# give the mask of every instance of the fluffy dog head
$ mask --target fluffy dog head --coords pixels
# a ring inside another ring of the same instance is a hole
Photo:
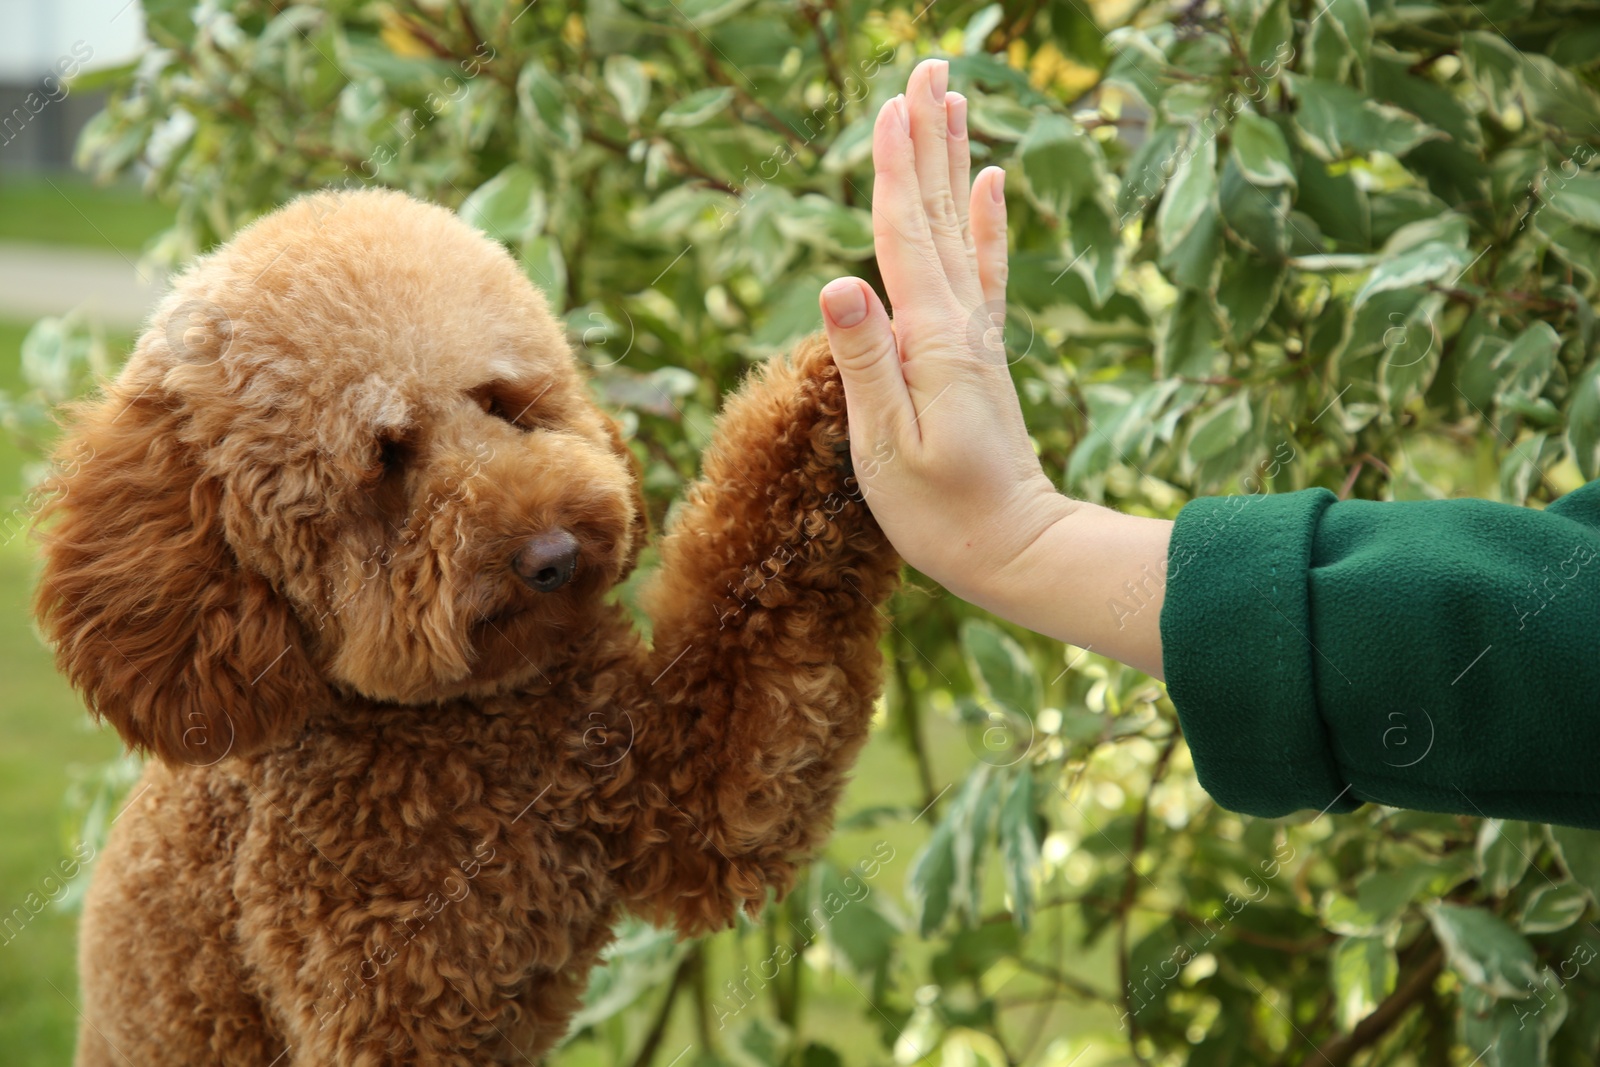
[[[36,609],[63,670],[130,744],[173,760],[202,763],[282,742],[332,690],[406,704],[491,692],[533,677],[594,619],[605,592],[631,568],[641,541],[642,509],[634,466],[611,421],[593,404],[558,323],[509,255],[449,212],[389,191],[311,195],[257,222],[185,274],[159,308],[123,371],[100,398],[79,405],[60,450]]]

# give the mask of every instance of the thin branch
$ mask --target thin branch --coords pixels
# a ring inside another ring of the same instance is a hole
[[[691,42],[715,81],[733,90],[737,99],[757,112],[769,127],[786,138],[796,150],[804,149],[808,142],[744,87],[728,77],[714,55],[712,46],[703,37]]]
[[[1350,1034],[1337,1036],[1315,1049],[1302,1063],[1346,1067],[1361,1050],[1375,1043],[1391,1029],[1410,1008],[1426,996],[1443,965],[1443,948],[1437,945],[1422,965],[1370,1014],[1359,1022]]]
[[[1082,998],[1101,1003],[1110,1003],[1114,1001],[1114,997],[1089,985],[1081,980],[1038,962],[1024,958],[1018,957],[1015,962],[1022,969],[1030,973],[1049,980],[1061,989],[1068,990]]]
[[[674,151],[667,156],[668,168],[682,176],[696,178],[720,191],[737,196],[739,191],[733,186],[707,172],[685,157]],[[629,155],[627,146],[592,129],[586,129],[583,135],[586,140],[605,148],[625,158]]]
[[[674,972],[665,997],[647,1033],[645,1040],[632,1062],[632,1067],[649,1067],[664,1037],[678,993],[687,983],[693,969],[696,953],[700,950],[698,946],[685,955]]]
[[[823,27],[821,11],[815,2],[806,2],[801,5],[801,10],[811,25],[830,81],[835,87],[843,99],[846,95],[843,76],[834,56],[828,37]]]
[[[1122,1000],[1128,1019],[1130,1053],[1136,1061],[1148,1067],[1148,1062],[1137,1047],[1139,1032],[1137,1016],[1132,1002],[1130,953],[1128,945],[1129,917],[1136,897],[1139,874],[1137,866],[1147,841],[1151,801],[1156,786],[1164,776],[1178,739],[1175,733],[1163,748],[1152,770],[1150,785],[1146,792],[1133,828],[1127,875],[1117,907],[1117,948]]]

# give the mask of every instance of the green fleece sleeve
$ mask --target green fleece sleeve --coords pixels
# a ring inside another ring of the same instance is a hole
[[[1340,502],[1327,490],[1197,499],[1183,508],[1173,530],[1161,627],[1164,671],[1202,786],[1226,809],[1272,818],[1305,809],[1346,812],[1365,802],[1432,811],[1600,827],[1600,480],[1540,511],[1484,501]]]

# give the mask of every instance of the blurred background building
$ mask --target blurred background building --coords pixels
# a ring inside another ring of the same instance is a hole
[[[99,94],[75,93],[62,75],[63,68],[79,71],[123,64],[133,59],[142,41],[142,14],[137,0],[0,0],[0,171],[64,170],[69,167],[78,132],[100,106]]]

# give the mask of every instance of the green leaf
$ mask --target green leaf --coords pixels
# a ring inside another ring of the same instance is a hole
[[[810,193],[801,197],[785,209],[774,212],[774,220],[780,231],[791,240],[816,247],[835,257],[846,259],[858,259],[871,255],[874,245],[871,214],[864,209],[847,206],[820,194]]]
[[[1487,892],[1496,897],[1503,896],[1519,883],[1529,868],[1532,845],[1531,829],[1527,823],[1518,821],[1508,822],[1497,819],[1485,819],[1480,826],[1475,853],[1480,878]]]
[[[1333,174],[1324,163],[1309,153],[1304,153],[1298,170],[1299,186],[1296,207],[1311,217],[1326,235],[1347,249],[1368,249],[1371,243],[1371,211],[1367,194],[1349,173]]]
[[[933,978],[943,986],[952,986],[976,981],[997,964],[1018,952],[1022,942],[1017,928],[1012,922],[994,921],[956,932],[950,939],[948,947],[932,959],[930,968]]]
[[[655,927],[641,920],[629,918],[623,920],[617,929],[617,938],[602,953],[606,966],[594,968],[583,996],[583,1006],[571,1021],[572,1033],[616,1015],[668,981],[683,955],[690,947],[689,943],[679,941],[672,931]]]
[[[1069,237],[1064,252],[1073,271],[1082,278],[1096,307],[1102,307],[1114,292],[1122,245],[1117,236],[1114,222],[1102,199],[1096,197],[1084,199],[1068,216]]]
[[[1306,49],[1309,58],[1306,68],[1313,76],[1333,82],[1347,81],[1352,68],[1360,70],[1367,66],[1372,36],[1372,26],[1366,0],[1318,0],[1306,40]]]
[[[1548,1067],[1549,1021],[1565,1016],[1565,997],[1558,992],[1553,1003],[1533,999],[1499,1000],[1476,988],[1467,985],[1461,992],[1459,1013],[1461,1041],[1474,1050],[1480,1062],[1472,1067]]]
[[[971,130],[990,138],[1007,142],[1021,141],[1029,132],[1035,120],[1035,112],[1006,95],[998,94],[974,94],[969,101],[968,119]]]
[[[648,103],[651,85],[649,76],[642,63],[632,55],[620,54],[606,57],[603,69],[604,81],[616,99],[623,119],[629,124],[636,123],[642,115]]]
[[[1276,262],[1285,259],[1289,250],[1291,191],[1286,187],[1260,187],[1246,180],[1231,156],[1223,166],[1218,189],[1218,205],[1224,220],[1231,229],[1251,245],[1256,252]]]
[[[146,32],[152,41],[164,47],[171,47],[175,44],[188,45],[193,42],[196,28],[191,13],[196,6],[193,0],[143,0],[141,7]]]
[[[1540,432],[1521,438],[1505,455],[1500,466],[1499,477],[1501,492],[1506,500],[1516,503],[1525,503],[1545,467],[1544,451],[1551,434]]]
[[[1100,170],[1100,155],[1098,147],[1067,119],[1059,115],[1045,112],[1036,117],[1016,150],[1029,193],[1040,209],[1057,218],[1065,218],[1079,202],[1097,193]]]
[[[675,0],[672,13],[688,21],[695,30],[699,32],[728,19],[751,5],[755,0]]]
[[[870,118],[864,117],[854,121],[844,128],[829,146],[821,161],[821,168],[828,173],[839,174],[851,171],[871,157],[873,122]]]
[[[1276,305],[1288,273],[1283,266],[1261,261],[1255,257],[1240,253],[1228,256],[1223,264],[1216,296],[1216,300],[1224,328],[1235,344],[1243,345],[1260,330]]]
[[[976,54],[984,51],[984,45],[989,35],[1000,23],[1004,14],[1002,4],[994,3],[978,9],[969,19],[962,33],[962,51],[966,54]]]
[[[1421,142],[1444,135],[1408,113],[1390,105],[1380,104],[1349,87],[1299,75],[1285,74],[1287,82],[1299,105],[1294,121],[1304,146],[1324,162],[1332,162],[1349,156],[1379,151],[1400,157]]]
[[[1019,644],[996,626],[982,619],[966,618],[960,626],[960,641],[971,673],[987,697],[1013,711],[1029,717],[1042,705],[1042,683],[1031,660]]]
[[[521,251],[520,260],[528,277],[543,291],[553,309],[559,311],[565,306],[567,279],[566,263],[559,244],[553,236],[546,234],[535,234],[525,241]]]
[[[1039,842],[1035,826],[1034,782],[1032,774],[1025,764],[1014,779],[1002,805],[999,822],[999,836],[1004,869],[1004,877],[1014,922],[1021,933],[1027,933],[1031,926],[1035,876],[1039,862]]]
[[[1550,240],[1551,245],[1563,259],[1592,281],[1600,281],[1600,233],[1588,228],[1575,225],[1553,212],[1539,214],[1535,227]]]
[[[1193,461],[1202,461],[1222,453],[1250,431],[1253,418],[1247,393],[1241,390],[1229,399],[1215,406],[1194,422],[1187,448],[1187,454]]]
[[[1378,293],[1420,286],[1442,279],[1454,279],[1467,264],[1468,257],[1457,248],[1438,242],[1430,243],[1380,262],[1357,293],[1352,306],[1358,309]]]
[[[954,821],[953,832],[956,902],[966,918],[968,925],[977,925],[980,920],[983,857],[991,835],[991,824],[1000,799],[1001,778],[989,766],[980,764],[969,776],[961,795],[951,806],[948,814]]]
[[[1445,299],[1442,294],[1428,293],[1408,313],[1390,312],[1387,317],[1389,324],[1382,334],[1383,357],[1379,367],[1380,396],[1395,410],[1403,409],[1413,397],[1424,392],[1432,382],[1441,360],[1440,329],[1438,325]],[[1364,320],[1368,317],[1363,314],[1359,318]]]
[[[1246,110],[1239,113],[1230,129],[1233,158],[1245,178],[1258,186],[1294,185],[1296,181],[1288,145],[1276,123]]]
[[[1163,376],[1208,377],[1224,357],[1216,343],[1217,335],[1209,297],[1205,293],[1186,291],[1180,294],[1162,334],[1158,358],[1159,371]]]
[[[1115,208],[1119,219],[1124,223],[1136,215],[1142,215],[1147,207],[1161,195],[1168,179],[1168,168],[1176,164],[1174,152],[1178,144],[1180,129],[1169,124],[1161,124],[1148,131],[1143,142],[1129,159],[1118,191]]]
[[[689,94],[664,110],[658,120],[660,126],[670,128],[687,128],[701,125],[724,110],[734,98],[734,91],[729,86],[702,89]]]
[[[1475,1067],[1547,1067],[1550,1037],[1564,1020],[1567,1008],[1566,993],[1559,987],[1540,989],[1539,996],[1512,1000],[1498,999],[1471,985],[1461,990],[1459,1016],[1462,1041],[1473,1049],[1479,1060]]]
[[[1553,62],[1547,56],[1529,51],[1518,53],[1523,94],[1529,112],[1551,125],[1586,136],[1600,125],[1600,96],[1588,82]]]
[[[1346,937],[1334,945],[1329,963],[1329,971],[1335,998],[1337,1016],[1341,1029],[1347,1032],[1376,1009],[1379,1003],[1394,990],[1398,975],[1398,963],[1395,951],[1382,938]]]
[[[1579,885],[1569,882],[1541,885],[1530,894],[1523,910],[1519,925],[1523,932],[1529,934],[1553,933],[1565,929],[1583,916],[1589,905],[1588,893]]]
[[[1474,32],[1462,35],[1460,49],[1466,76],[1481,91],[1497,121],[1505,124],[1507,113],[1520,108],[1520,54],[1497,34]]]
[[[1293,53],[1292,41],[1294,29],[1288,0],[1271,0],[1258,19],[1251,33],[1248,52],[1251,65],[1273,71],[1279,68]]]
[[[786,350],[797,340],[820,329],[822,325],[819,296],[824,280],[818,276],[809,274],[796,278],[791,276],[765,311],[759,326],[751,336],[749,346],[752,355],[759,357],[776,355]]]
[[[1600,832],[1553,824],[1547,827],[1548,835],[1564,868],[1576,883],[1586,889],[1593,900],[1600,901]]]
[[[580,143],[582,134],[577,116],[566,99],[566,90],[562,82],[535,59],[528,63],[519,74],[517,85],[519,112],[524,120],[558,146],[569,151],[576,150]]]
[[[1600,476],[1600,362],[1590,365],[1579,378],[1569,394],[1569,405],[1567,413],[1567,439],[1570,450],[1584,478],[1588,481]]]
[[[813,889],[807,896],[808,914],[800,922],[808,935],[825,930],[829,941],[860,974],[871,975],[888,960],[899,932],[874,904],[875,888],[856,871],[842,871],[832,863],[820,861],[814,865]]]
[[[1158,262],[1173,283],[1187,290],[1201,290],[1209,292],[1217,286],[1217,275],[1223,264],[1224,243],[1222,221],[1218,212],[1209,210],[1204,212],[1190,230],[1170,252],[1161,254]]]
[[[1355,900],[1362,912],[1370,917],[1375,924],[1383,925],[1401,917],[1412,904],[1431,890],[1440,891],[1448,887],[1449,869],[1438,864],[1413,864],[1394,869],[1382,868],[1368,872],[1357,881]]]
[[[816,1042],[808,1042],[801,1052],[799,1060],[799,1067],[845,1067],[843,1059],[833,1048]]]
[[[1502,374],[1501,393],[1533,398],[1541,392],[1554,368],[1562,340],[1549,323],[1540,320],[1533,323],[1520,334],[1495,362],[1496,369]]]
[[[1562,174],[1549,177],[1545,183],[1544,192],[1548,208],[1552,211],[1577,225],[1593,230],[1600,230],[1600,177],[1581,173],[1576,173],[1569,177]]]
[[[502,242],[515,244],[542,230],[547,218],[546,198],[532,169],[522,164],[512,164],[472,192],[459,208],[458,213],[465,221]]]
[[[1525,998],[1539,978],[1536,956],[1528,942],[1502,919],[1483,908],[1440,903],[1425,908],[1430,922],[1445,951],[1450,966],[1464,981],[1500,998]]]
[[[693,185],[681,185],[671,189],[630,213],[628,223],[638,235],[651,238],[681,237],[698,221],[713,214],[713,208],[718,215],[729,215],[743,210],[738,202],[724,194]]]
[[[953,828],[947,813],[915,860],[907,879],[907,894],[914,907],[918,932],[926,939],[938,929],[949,912],[956,872]]]
[[[1156,221],[1162,254],[1170,254],[1195,227],[1204,214],[1216,212],[1216,148],[1214,140],[1206,137],[1199,145],[1185,151],[1172,176],[1157,214]],[[1198,136],[1198,131],[1191,131],[1190,138]]]

